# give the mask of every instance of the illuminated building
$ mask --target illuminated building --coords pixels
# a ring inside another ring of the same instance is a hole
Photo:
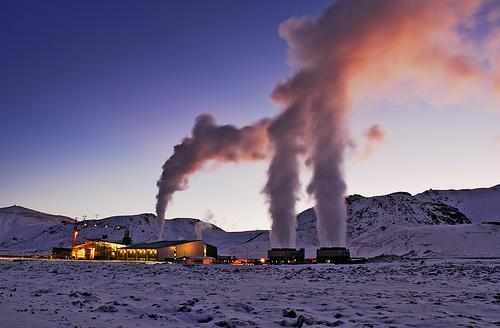
[[[92,260],[116,260],[117,256],[117,250],[127,246],[120,241],[110,241],[95,239],[89,239],[84,242],[84,244],[77,245],[71,249],[71,257],[75,259]]]
[[[216,259],[217,257],[217,247],[205,243],[201,240],[179,240],[177,241],[161,241],[149,243],[135,244],[125,247],[117,249],[117,259],[125,261],[165,261],[178,262],[183,261],[187,263],[201,263],[206,264]]]
[[[200,240],[190,240],[164,241],[127,245],[120,241],[114,241],[94,239],[88,239],[84,243],[71,248],[71,258],[79,260],[111,260],[134,261],[163,261],[178,262],[192,264],[210,264],[214,262],[217,257],[217,248]]]

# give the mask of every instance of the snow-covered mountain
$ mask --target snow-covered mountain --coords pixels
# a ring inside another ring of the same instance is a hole
[[[74,220],[68,217],[43,213],[19,206],[9,206],[11,207],[0,208],[0,249],[8,246],[9,248],[22,250],[25,246],[24,242],[28,241],[36,240],[43,236],[46,231],[53,227],[63,227],[74,222]],[[47,239],[54,241],[54,236]]]
[[[489,188],[483,188],[460,190],[429,190],[415,196],[417,198],[421,200],[439,202],[456,208],[468,217],[472,222],[477,223],[491,221],[500,221],[500,185]]]
[[[346,198],[348,214],[347,231],[347,241],[352,255],[368,257],[386,254],[409,254],[430,257],[492,257],[500,255],[500,186],[468,190],[431,190],[413,196],[408,193],[400,192],[382,196],[368,197],[353,195]],[[0,209],[0,251],[5,254],[48,254],[53,247],[70,247],[74,220],[67,217],[46,214],[17,206]],[[236,232],[228,232],[212,224],[191,218],[175,218],[166,220],[163,237],[170,240],[183,239],[202,239],[218,247],[220,254],[254,258],[265,257],[266,251],[270,248],[269,231],[263,230]],[[111,217],[98,220],[89,220],[79,224],[79,243],[88,238],[97,238],[111,240],[121,240],[124,229],[129,229],[133,242],[145,242],[158,240],[158,228],[155,215],[147,214]],[[319,244],[316,234],[316,221],[314,209],[310,208],[297,216],[297,247],[305,247],[307,257],[313,257]]]

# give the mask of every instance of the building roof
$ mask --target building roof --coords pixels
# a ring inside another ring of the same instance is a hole
[[[148,243],[145,243],[133,244],[125,248],[128,249],[157,249],[167,247],[174,246],[187,243],[200,241],[202,240],[182,240],[170,241],[164,240],[166,241],[160,241]]]
[[[115,240],[99,239],[92,239],[88,238],[90,239],[85,239],[85,242],[104,242],[116,244],[120,244],[125,245],[122,240]]]

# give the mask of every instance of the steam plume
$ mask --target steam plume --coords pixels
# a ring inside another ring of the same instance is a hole
[[[495,146],[496,145],[500,146],[500,134],[498,134],[491,137],[490,141],[490,145],[491,144]]]
[[[204,240],[204,231],[212,228],[212,226],[210,223],[202,221],[200,221],[195,224],[195,235],[197,240]]]
[[[270,237],[272,245],[277,246],[295,247],[296,237],[296,215],[295,204],[296,194],[300,187],[299,174],[298,175],[299,165],[298,157],[303,151],[304,146],[301,146],[301,138],[304,132],[304,112],[301,106],[296,106],[290,108],[277,117],[269,127],[269,135],[275,149],[274,156],[268,170],[268,180],[264,190],[269,199],[269,211],[271,215],[272,221]]]
[[[266,130],[269,124],[269,119],[262,120],[253,125],[237,128],[231,125],[217,125],[213,117],[209,114],[202,114],[197,117],[192,132],[192,136],[184,138],[182,142],[174,147],[174,154],[164,163],[162,175],[157,183],[158,189],[156,211],[159,224],[160,239],[163,233],[165,213],[168,203],[175,192],[186,188],[189,176],[201,169],[206,162],[210,160],[221,163],[260,160],[266,157],[269,151],[267,134]]]
[[[275,152],[268,172],[269,176],[265,190],[270,198],[270,211],[273,221],[272,242],[274,247],[293,247],[295,235],[290,232],[291,212],[294,208],[298,183],[298,169],[297,160],[302,144],[307,146],[307,161],[313,169],[313,176],[307,190],[316,198],[317,229],[320,244],[327,246],[345,246],[346,209],[344,200],[346,189],[343,175],[344,153],[350,141],[348,127],[351,104],[351,99],[361,92],[371,92],[410,81],[411,89],[433,101],[444,102],[459,98],[463,91],[477,90],[477,85],[494,88],[498,86],[498,77],[494,78],[495,69],[477,61],[473,49],[467,40],[467,29],[472,27],[484,1],[476,0],[465,1],[395,0],[370,1],[366,0],[338,0],[317,19],[306,17],[289,19],[280,26],[280,35],[287,41],[289,48],[289,60],[296,73],[287,80],[278,84],[273,93],[273,99],[283,106],[283,111],[269,129]],[[381,140],[382,133],[374,129],[369,137]]]
[[[204,240],[204,231],[209,230],[213,227],[212,222],[214,215],[212,211],[208,210],[207,209],[205,216],[204,221],[200,221],[195,224],[195,233],[196,239],[200,240]]]
[[[266,120],[240,129],[230,126],[217,126],[208,113],[198,117],[192,135],[175,147],[174,153],[163,166],[163,172],[158,184],[157,214],[162,226],[166,207],[174,192],[186,188],[188,176],[201,168],[206,161],[224,162],[263,159],[268,151],[268,134],[274,154],[268,171],[268,180],[264,190],[269,200],[269,211],[272,218],[271,242],[273,247],[293,247],[295,243],[295,204],[299,187],[299,164],[302,156],[314,172],[307,190],[316,200],[317,229],[320,244],[326,246],[345,246],[346,215],[345,200],[346,186],[343,173],[345,150],[350,145],[349,125],[352,100],[361,94],[378,96],[392,90],[391,97],[420,97],[433,104],[441,104],[461,100],[465,95],[477,98],[485,94],[500,94],[500,70],[499,66],[500,31],[491,20],[499,20],[499,1],[485,0],[378,0],[338,0],[317,19],[306,17],[290,19],[279,26],[279,34],[287,41],[289,49],[289,61],[295,72],[287,81],[279,82],[272,94],[273,100],[282,106],[283,110],[272,122]],[[489,19],[490,29],[480,28],[485,37],[475,38],[477,20]],[[376,128],[367,135],[373,141],[380,141],[384,135]],[[484,15],[485,7],[495,10],[496,15]]]

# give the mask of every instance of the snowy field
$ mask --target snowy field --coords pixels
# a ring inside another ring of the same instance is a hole
[[[161,264],[43,261],[0,261],[0,327],[231,327],[250,326],[261,327],[300,326],[333,327],[496,327],[500,325],[500,260],[432,260],[405,262],[371,263],[361,265],[333,266],[322,265],[245,267],[239,266],[188,266]]]

